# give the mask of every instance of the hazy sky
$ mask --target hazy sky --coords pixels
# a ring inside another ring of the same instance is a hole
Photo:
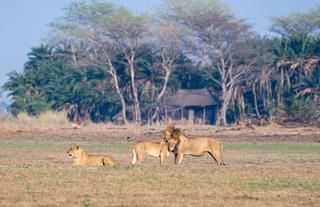
[[[27,53],[30,52],[30,47],[39,46],[48,31],[47,24],[56,18],[63,15],[63,7],[76,0],[2,0],[0,4],[0,86],[8,79],[6,74],[13,70],[22,71],[24,62],[27,60]],[[239,17],[247,19],[254,26],[254,30],[262,34],[267,34],[270,25],[269,16],[284,15],[289,12],[300,11],[305,11],[320,4],[319,0],[220,0],[230,5],[235,14]],[[126,7],[136,12],[141,12],[148,11],[160,4],[161,0],[113,0],[112,2]]]

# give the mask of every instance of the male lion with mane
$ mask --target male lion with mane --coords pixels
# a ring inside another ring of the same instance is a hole
[[[218,165],[225,165],[223,158],[222,144],[220,139],[204,137],[194,138],[189,138],[184,135],[181,130],[173,126],[169,126],[164,130],[163,134],[164,138],[168,143],[171,150],[174,148],[175,152],[177,153],[175,161],[176,165],[180,165],[182,161],[184,155],[201,156],[206,155],[204,154],[209,153]],[[172,140],[176,140],[176,144],[174,146],[170,144]]]
[[[138,141],[133,144],[133,148],[132,151],[133,155],[132,162],[133,165],[137,164],[141,164],[144,160],[145,153],[146,154],[147,154],[154,157],[159,157],[160,159],[160,165],[163,165],[165,161],[166,161],[170,154],[169,150],[169,146],[167,142],[164,141],[163,137],[161,137],[161,141],[160,142],[142,141]]]
[[[108,156],[98,155],[90,155],[81,148],[79,146],[75,146],[68,149],[70,150],[66,151],[70,158],[75,158],[72,163],[72,165],[89,166],[106,165],[113,166],[117,166],[120,164],[119,163]]]

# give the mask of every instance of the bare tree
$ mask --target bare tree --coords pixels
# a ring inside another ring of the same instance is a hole
[[[275,16],[271,18],[272,24],[272,25],[270,29],[273,33],[274,32],[283,36],[288,36],[304,32],[313,35],[319,34],[320,20],[320,6],[316,6],[318,7],[313,8],[306,12],[294,12],[284,16]]]
[[[111,75],[112,81],[112,86],[115,90],[118,96],[122,106],[122,116],[124,124],[128,124],[126,113],[126,103],[119,84],[119,79],[116,68],[114,66],[113,61],[118,52],[118,48],[113,41],[112,37],[112,33],[109,27],[106,27],[105,22],[109,19],[111,19],[114,14],[122,12],[122,9],[116,8],[111,4],[97,3],[89,5],[82,2],[73,3],[66,9],[66,13],[64,17],[55,22],[50,25],[53,30],[49,43],[60,47],[62,46],[64,50],[70,50],[73,62],[77,66],[92,66],[106,70]]]
[[[235,63],[234,56],[236,53],[237,45],[245,40],[249,35],[249,27],[246,22],[233,16],[229,11],[227,7],[222,5],[216,0],[203,0],[199,1],[195,0],[179,0],[175,1],[171,0],[167,0],[168,8],[171,12],[171,18],[174,19],[188,29],[186,43],[189,48],[189,54],[197,61],[207,68],[204,71],[213,82],[221,87],[222,97],[221,95],[222,106],[220,111],[223,125],[227,125],[226,113],[234,90],[250,67],[250,65],[239,65]]]
[[[152,121],[156,119],[159,115],[160,107],[160,103],[166,91],[168,84],[169,79],[172,73],[175,66],[175,62],[181,53],[181,43],[182,35],[178,25],[173,22],[164,18],[160,18],[155,25],[155,28],[152,33],[154,38],[155,39],[151,39],[156,43],[161,62],[161,68],[164,72],[164,80],[161,89],[158,94],[156,100],[156,106],[155,110],[151,119]]]
[[[128,66],[130,75],[134,106],[134,119],[136,124],[141,124],[141,116],[139,99],[138,94],[138,86],[136,85],[135,78],[136,71],[135,66],[138,52],[143,46],[146,43],[145,38],[146,33],[149,31],[149,21],[148,17],[143,15],[137,16],[132,15],[129,11],[125,10],[121,10],[123,11],[116,13],[113,17],[104,22],[105,27],[109,29],[109,36],[113,43],[116,45],[117,49],[123,53]]]

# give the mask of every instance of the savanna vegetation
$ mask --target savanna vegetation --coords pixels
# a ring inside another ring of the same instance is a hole
[[[162,129],[157,126],[145,126],[130,128],[114,125],[106,128],[105,124],[95,124],[91,127],[85,127],[79,130],[64,129],[41,132],[0,133],[0,174],[2,178],[0,190],[0,206],[80,206],[84,207],[95,206],[223,206],[305,206],[314,207],[319,206],[320,174],[320,130],[316,128],[285,128],[281,126],[274,127],[268,126],[252,129],[229,130],[225,127],[208,126],[184,127],[184,132],[188,135],[196,136],[203,135],[221,137],[224,143],[224,159],[227,166],[218,166],[209,155],[199,157],[185,156],[181,166],[175,166],[173,153],[164,166],[160,166],[159,158],[146,156],[143,165],[131,166],[133,142],[141,139],[152,140],[158,140]],[[72,161],[66,151],[76,144],[92,154],[110,156],[120,163],[118,167],[102,166],[88,167],[71,165]],[[126,136],[131,136],[130,140],[126,141]]]
[[[12,72],[3,87],[13,99],[9,111],[14,115],[24,112],[36,116],[47,111],[66,111],[70,120],[89,120],[96,122],[134,123],[138,124],[160,122],[164,120],[162,105],[164,98],[180,88],[193,89],[207,87],[220,101],[221,124],[225,125],[236,120],[245,120],[253,117],[277,120],[279,118],[307,124],[319,125],[320,113],[319,99],[320,95],[320,6],[304,13],[291,13],[290,15],[273,17],[270,30],[274,36],[261,36],[255,33],[248,22],[235,16],[229,7],[216,0],[165,0],[160,8],[150,14],[135,14],[125,8],[100,1],[71,3],[64,9],[64,15],[50,23],[51,31],[42,45],[33,47],[28,55],[28,60],[25,64],[23,72]]]
[[[50,23],[51,32],[47,35],[42,45],[32,47],[22,72],[12,72],[2,88],[11,98],[10,112],[15,116],[0,117],[0,206],[228,206],[319,206],[320,200],[320,128],[308,126],[291,128],[272,123],[288,121],[308,125],[320,125],[320,6],[304,13],[293,13],[287,16],[273,17],[270,30],[274,36],[261,36],[255,33],[248,22],[235,16],[229,7],[216,0],[164,0],[161,7],[149,14],[135,14],[125,8],[101,1],[79,1],[69,4],[64,11],[64,15]],[[146,156],[143,164],[131,166],[133,143],[139,140],[158,141],[164,126],[143,124],[164,122],[163,100],[178,89],[197,89],[205,87],[218,98],[220,103],[221,125],[225,125],[236,121],[265,120],[272,124],[260,127],[189,125],[179,126],[188,137],[208,136],[222,139],[225,166],[218,166],[209,155],[199,157],[185,156],[181,166],[174,165],[173,152],[164,166],[160,166],[158,157]],[[66,151],[75,144],[92,154],[110,156],[119,162],[121,166],[71,166],[72,161]],[[86,126],[73,128],[69,121],[91,121]]]

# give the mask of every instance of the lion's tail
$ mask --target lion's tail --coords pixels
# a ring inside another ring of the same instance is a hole
[[[224,154],[223,151],[223,147],[221,139],[219,139],[220,148],[221,158],[220,157],[221,161],[220,165],[225,165],[224,159],[223,158]]]
[[[137,155],[134,148],[132,150],[133,154],[132,163],[132,165],[135,165],[137,161]]]

